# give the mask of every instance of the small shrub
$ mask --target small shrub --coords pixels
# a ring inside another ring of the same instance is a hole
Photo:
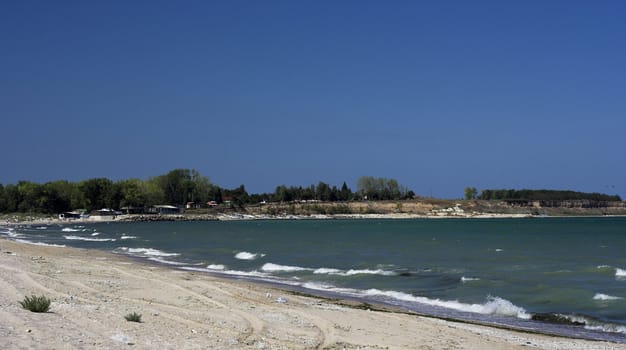
[[[126,320],[132,322],[136,322],[141,323],[141,319],[142,315],[135,312],[134,312],[126,315],[125,318]]]
[[[26,296],[23,301],[19,302],[22,307],[32,312],[43,313],[48,312],[50,306],[51,300],[42,295],[38,297],[34,295],[30,297]]]

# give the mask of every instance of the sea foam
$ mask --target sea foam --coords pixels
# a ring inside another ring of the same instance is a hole
[[[182,266],[186,265],[187,264],[179,262],[167,260],[157,257],[149,257],[148,260],[154,261],[160,263],[169,265]]]
[[[261,268],[262,271],[269,272],[290,272],[303,271],[312,270],[314,269],[304,268],[305,267],[291,266],[281,265],[270,263],[265,263]]]
[[[366,295],[371,296],[381,296],[404,301],[414,302],[456,310],[466,312],[484,314],[507,316],[515,317],[523,319],[530,319],[531,315],[523,308],[515,305],[508,300],[498,297],[489,296],[484,304],[472,304],[464,303],[454,300],[450,301],[414,296],[406,293],[394,291],[383,291],[376,289],[370,289],[366,291]]]
[[[597,300],[606,301],[616,300],[623,299],[622,297],[613,296],[605,294],[600,293],[596,293],[593,298],[593,300]]]
[[[213,273],[217,273],[225,275],[229,275],[247,277],[261,277],[266,278],[270,276],[262,272],[256,271],[252,271],[246,272],[248,271],[226,270],[218,271],[215,269],[201,268],[185,266],[180,269],[191,271],[202,272]]]
[[[620,279],[626,279],[626,270],[618,268],[616,268],[615,276]]]
[[[117,240],[113,238],[93,238],[87,237],[75,236],[71,235],[67,236],[64,235],[64,238],[68,240],[78,240],[85,241],[100,242],[110,241],[112,242]]]
[[[374,269],[376,270],[368,269],[357,269],[343,270],[331,268],[320,268],[312,270],[314,274],[323,274],[343,276],[351,276],[363,274],[390,276],[396,275],[396,272],[380,269]]]
[[[181,255],[178,253],[169,253],[161,251],[156,249],[150,248],[135,248],[121,247],[116,249],[123,252],[134,255],[145,256],[168,257],[177,256]]]
[[[567,315],[559,314],[558,316],[562,317],[574,323],[581,324],[585,329],[605,332],[626,334],[626,326],[618,324],[608,323],[604,322],[594,319],[583,316],[577,315]]]
[[[522,319],[530,319],[531,315],[524,308],[520,307],[505,299],[498,297],[488,296],[484,304],[473,304],[463,303],[455,300],[449,301],[416,296],[407,293],[395,291],[388,291],[376,289],[361,290],[344,288],[339,288],[328,284],[317,282],[308,282],[301,285],[303,287],[309,289],[340,293],[358,297],[376,297],[406,302],[416,303],[451,309],[464,312],[515,317]]]
[[[479,278],[475,278],[462,276],[461,278],[461,282],[464,283],[470,282],[473,281],[477,281],[481,279]]]
[[[265,255],[266,254],[256,253],[252,253],[244,251],[238,253],[234,256],[236,259],[245,260],[254,260],[260,257],[264,257]]]
[[[77,232],[81,231],[80,229],[76,229],[68,227],[65,227],[60,231],[65,232]]]
[[[206,267],[206,268],[212,270],[225,270],[225,265],[221,264],[211,264]]]

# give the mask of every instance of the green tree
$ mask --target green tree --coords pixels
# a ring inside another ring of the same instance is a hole
[[[19,203],[20,202],[19,193],[17,186],[13,184],[8,184],[4,189],[4,196],[5,200],[6,212],[17,212]]]
[[[54,214],[72,210],[72,198],[77,190],[75,185],[66,181],[57,181],[53,182],[48,182],[42,186],[42,190],[40,204],[41,202],[40,210],[45,213]]]
[[[113,197],[111,193],[113,190],[113,182],[106,178],[95,178],[80,182],[80,188],[83,193],[85,199],[85,203],[88,210],[96,210],[108,207],[110,207],[110,200],[106,200]]]
[[[28,181],[19,181],[17,187],[19,199],[17,211],[22,212],[41,212],[42,185]]]
[[[0,182],[0,213],[8,211],[7,210],[7,201],[5,195],[4,187]]]
[[[408,194],[413,192],[400,185],[396,179],[378,178],[367,176],[363,176],[358,179],[357,184],[357,189],[358,193],[362,198],[366,198],[372,200],[396,200],[406,198]]]
[[[213,186],[210,181],[208,177],[201,176],[197,170],[191,170],[191,197],[188,199],[191,201],[201,203],[205,203],[209,200],[213,200],[211,197]]]
[[[346,201],[350,200],[352,196],[352,192],[347,185],[345,181],[344,181],[338,195],[338,200],[342,201]]]
[[[472,200],[477,198],[477,193],[478,195],[477,189],[474,187],[466,187],[464,191],[464,195],[466,200]]]
[[[146,205],[147,201],[147,191],[146,186],[142,180],[136,179],[127,179],[127,180],[118,181],[117,185],[121,194],[120,207],[141,207]]]
[[[316,198],[321,201],[331,201],[332,191],[329,185],[325,183],[320,181],[317,186],[316,193]]]
[[[175,169],[159,177],[159,182],[164,194],[166,203],[177,205],[182,205],[189,201],[193,188],[191,169]]]

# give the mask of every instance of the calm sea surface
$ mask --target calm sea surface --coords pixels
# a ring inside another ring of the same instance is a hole
[[[361,299],[365,301],[391,304],[422,313],[538,330],[566,335],[626,342],[626,218],[537,218],[529,219],[340,220],[118,223],[23,226],[0,229],[0,233],[13,239],[32,243],[100,249],[149,259],[176,268],[271,282],[318,294]]]

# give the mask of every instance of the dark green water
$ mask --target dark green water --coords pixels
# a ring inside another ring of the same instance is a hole
[[[523,328],[545,329],[563,334],[590,337],[586,332],[595,330],[613,340],[624,341],[626,334],[626,218],[539,218],[529,219],[379,220],[336,220],[122,223],[57,226],[20,227],[3,232],[15,239],[37,242],[108,250],[147,258],[179,268],[270,281],[327,294],[340,295],[393,304],[424,313],[506,324]],[[561,321],[580,322],[580,326],[564,326],[528,321],[533,315],[563,315]]]

